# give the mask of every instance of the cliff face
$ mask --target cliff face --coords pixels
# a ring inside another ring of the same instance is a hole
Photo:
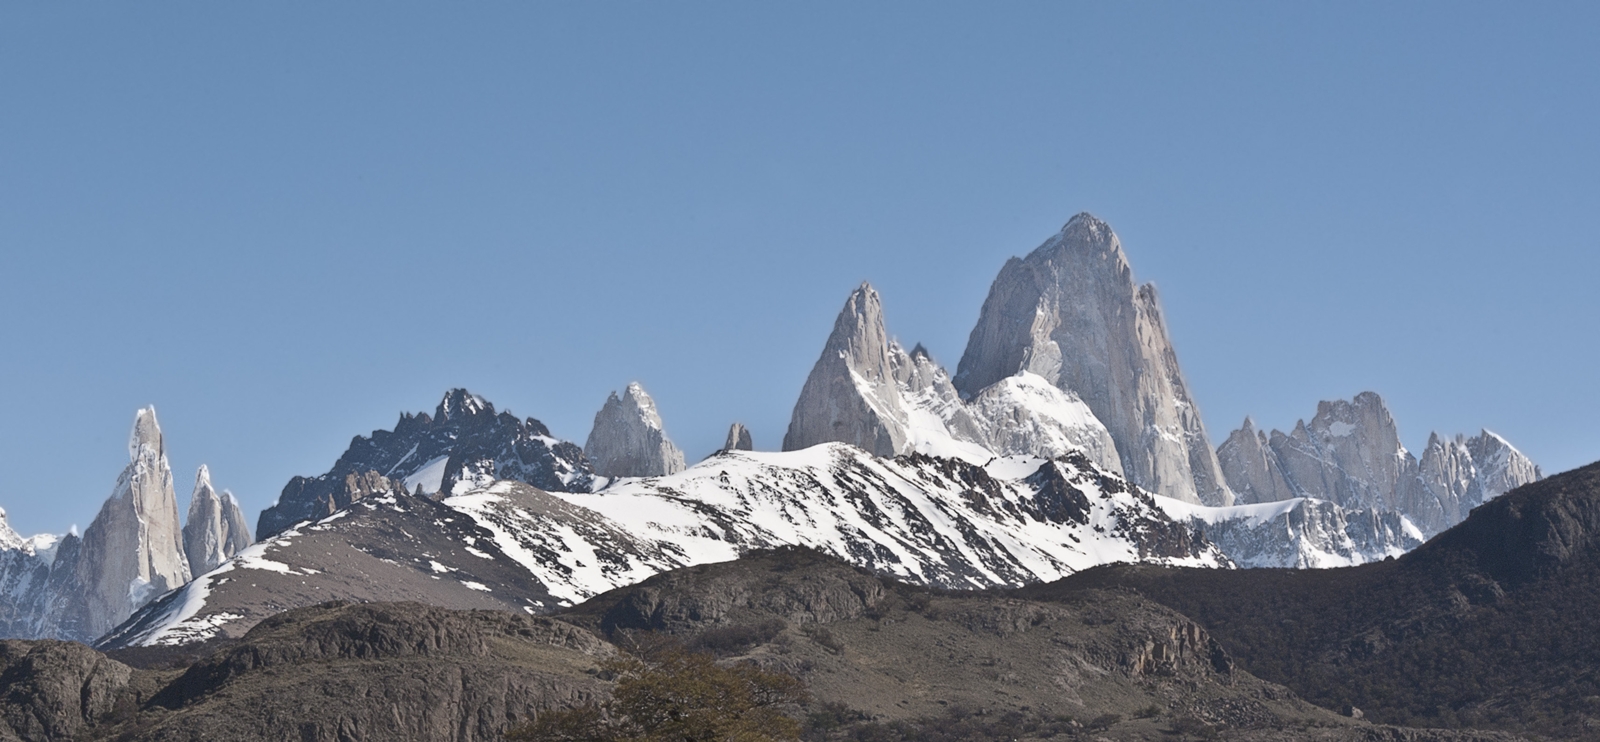
[[[210,571],[249,545],[252,541],[247,523],[236,499],[228,492],[218,493],[212,485],[208,468],[202,465],[197,473],[196,482],[183,532],[185,549],[193,577]]]
[[[865,282],[851,294],[839,316],[819,358],[803,386],[783,442],[783,450],[792,451],[827,442],[842,442],[861,448],[877,456],[891,457],[908,450],[907,416],[896,385],[879,294]]]
[[[1233,502],[1193,399],[1189,393],[1167,333],[1153,285],[1136,285],[1121,245],[1109,225],[1088,214],[1078,214],[1057,234],[1024,258],[1008,260],[994,282],[957,369],[954,384],[964,398],[972,399],[992,385],[1025,370],[1044,378],[1058,388],[1076,394],[1109,431],[1130,481],[1153,492],[1188,502],[1225,506]]]
[[[1050,458],[1080,452],[1105,471],[1123,474],[1122,464],[1109,431],[1076,395],[1060,390],[1042,378],[1024,370],[990,385],[974,398],[964,401],[947,373],[919,343],[908,352],[888,335],[879,294],[865,283],[850,295],[796,404],[783,449],[788,452],[827,442],[846,443],[884,457],[914,453],[963,458],[980,464],[995,456],[1023,455]]]
[[[74,588],[60,591],[53,617],[57,624],[47,635],[90,640],[115,627],[152,598],[188,583],[191,573],[183,542],[171,471],[165,453],[163,438],[152,407],[138,410],[129,443],[130,464],[123,470],[113,493],[84,533],[71,578]]]
[[[613,392],[595,417],[593,427],[583,449],[598,475],[610,477],[634,477],[659,476],[679,472],[685,468],[685,457],[666,435],[664,425],[653,400],[637,382],[629,384],[620,397]]]

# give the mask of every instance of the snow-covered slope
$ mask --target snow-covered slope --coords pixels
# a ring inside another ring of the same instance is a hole
[[[1029,457],[1002,457],[983,464],[916,454],[884,460],[848,445],[833,443],[787,453],[731,452],[718,455],[677,476],[619,481],[596,493],[562,493],[558,497],[601,513],[630,532],[677,546],[690,562],[728,560],[744,549],[777,545],[804,545],[901,579],[948,588],[981,588],[1051,580],[1100,563],[1140,561],[1197,566],[1222,566],[1227,563],[1215,549],[1169,519],[1150,496],[1096,467],[1080,453],[1052,461]]]
[[[1398,513],[1369,509],[1347,509],[1333,502],[1308,498],[1298,498],[1264,503],[1218,507],[1201,506],[1157,496],[1157,502],[1173,519],[1191,524],[1238,566],[1246,568],[1323,568],[1351,566],[1401,555],[1423,543],[1422,532]]]
[[[674,476],[617,479],[596,493],[548,493],[520,482],[502,480],[440,500],[404,494],[401,482],[373,483],[371,494],[319,521],[300,523],[253,547],[147,608],[104,640],[104,646],[194,642],[217,636],[237,636],[273,612],[336,598],[367,600],[407,599],[457,607],[492,606],[537,612],[572,604],[667,569],[733,559],[746,550],[784,545],[805,545],[900,579],[948,588],[1012,586],[1057,578],[1097,564],[1122,561],[1217,567],[1231,566],[1219,550],[1164,513],[1152,498],[1075,453],[1056,460],[1009,456],[980,463],[915,454],[884,460],[852,446],[830,443],[791,453],[722,452]]]

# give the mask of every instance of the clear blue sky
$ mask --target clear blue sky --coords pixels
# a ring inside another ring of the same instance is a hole
[[[186,508],[194,468],[202,463],[256,515],[293,475],[325,472],[353,435],[392,425],[401,410],[431,410],[447,387],[464,386],[581,444],[607,392],[639,379],[657,399],[669,432],[695,460],[716,447],[733,419],[749,424],[758,448],[776,448],[799,390],[848,291],[865,278],[881,289],[892,333],[954,367],[992,279],[1007,257],[1029,252],[1079,210],[1093,211],[1118,229],[1138,277],[1161,287],[1171,335],[1215,443],[1251,413],[1262,426],[1288,428],[1323,400],[1375,389],[1390,401],[1406,444],[1419,449],[1430,431],[1499,430],[1551,472],[1600,459],[1600,291],[1600,43],[1600,4],[1429,3],[297,3],[6,3],[0,11],[0,387],[7,391],[0,446],[0,503],[24,533],[87,525],[126,461],[124,442],[137,406],[156,404]]]

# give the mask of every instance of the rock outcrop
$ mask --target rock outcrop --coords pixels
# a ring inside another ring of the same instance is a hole
[[[0,719],[0,740],[50,741],[80,739],[85,729],[113,711],[119,694],[129,683],[134,670],[79,643],[47,640],[34,642],[18,641],[0,641]]]
[[[249,545],[252,541],[244,515],[237,501],[230,492],[225,491],[219,494],[212,485],[208,468],[202,464],[197,473],[195,486],[183,532],[185,551],[189,561],[191,575],[198,576],[210,571]]]
[[[652,399],[638,382],[629,384],[620,397],[613,391],[598,413],[583,449],[597,474],[608,477],[635,477],[658,476],[679,472],[685,468],[685,457],[666,435],[662,420]]]
[[[1290,433],[1273,430],[1270,436],[1260,433],[1249,419],[1217,450],[1226,480],[1244,503],[1263,503],[1302,497],[1331,501],[1347,509],[1399,513],[1429,537],[1463,520],[1472,508],[1541,476],[1537,466],[1500,436],[1485,430],[1475,437],[1431,435],[1420,461],[1401,444],[1396,424],[1380,395],[1364,391],[1351,400],[1322,401],[1310,422],[1299,421]]]
[[[162,435],[153,407],[137,411],[128,449],[130,463],[124,468],[112,493],[81,538],[75,532],[62,536],[44,534],[23,540],[7,527],[0,528],[0,585],[8,599],[0,602],[0,637],[26,639],[50,638],[87,642],[99,637],[153,598],[188,583],[191,573]]]
[[[1271,448],[1266,434],[1256,429],[1253,421],[1247,416],[1241,427],[1233,432],[1218,449],[1217,456],[1226,481],[1240,505],[1287,500],[1297,496],[1285,478],[1276,455]]]
[[[264,540],[302,521],[319,519],[350,504],[356,492],[347,487],[347,476],[373,473],[402,481],[406,491],[450,495],[462,481],[482,483],[503,479],[521,481],[549,491],[587,491],[593,483],[593,470],[579,446],[552,437],[547,427],[534,418],[519,419],[507,412],[496,412],[491,403],[462,389],[452,389],[441,400],[433,416],[403,414],[393,431],[377,430],[369,436],[357,436],[329,472],[315,477],[295,477],[286,485],[277,502],[260,514],[255,535]]]
[[[914,453],[967,458],[980,463],[995,455],[1023,455],[1050,458],[1080,451],[1105,470],[1121,474],[1123,470],[1112,436],[1080,399],[1025,371],[995,383],[972,399],[964,402],[947,373],[919,343],[909,353],[886,333],[880,296],[869,284],[862,284],[848,299],[794,409],[783,450],[797,450],[824,442],[844,442],[883,457]]]
[[[151,599],[188,582],[191,576],[185,551],[171,472],[154,407],[138,410],[129,443],[130,462],[120,476],[115,490],[84,534],[74,569],[75,592],[56,597],[72,607],[82,607],[81,623],[75,631],[50,633],[71,638],[94,638],[116,626]],[[62,620],[73,620],[70,609],[59,616]]]
[[[839,316],[819,358],[803,386],[783,442],[783,451],[794,451],[826,442],[846,443],[888,458],[908,450],[907,414],[902,405],[895,379],[879,294],[865,282],[851,294]]]
[[[748,451],[753,450],[753,444],[752,437],[748,429],[742,423],[736,422],[731,425],[725,442],[720,451]]]
[[[992,286],[958,367],[954,385],[964,399],[973,399],[993,384],[1024,371],[1039,375],[1062,390],[1075,393],[1109,431],[1129,479],[1152,492],[1189,502],[1228,506],[1232,501],[1196,406],[1188,390],[1166,331],[1154,285],[1137,285],[1117,237],[1106,223],[1086,213],[1075,216],[1060,232],[1024,258],[1009,259]]]

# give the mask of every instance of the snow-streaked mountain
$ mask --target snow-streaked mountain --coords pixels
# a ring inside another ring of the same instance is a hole
[[[1082,401],[1025,371],[995,383],[970,401],[963,401],[947,373],[920,344],[908,352],[887,334],[880,296],[869,284],[863,284],[850,295],[797,401],[784,442],[786,452],[826,442],[843,442],[886,457],[914,452],[933,455],[975,458],[1015,455],[1052,457],[1080,451],[1105,470],[1121,473],[1121,463],[1109,432]]]
[[[1369,509],[1347,509],[1335,503],[1303,497],[1271,502],[1220,507],[1200,506],[1158,496],[1157,501],[1172,518],[1188,523],[1202,533],[1240,568],[1326,568],[1351,566],[1398,556],[1422,544],[1423,533],[1399,513]]]
[[[638,382],[628,384],[621,397],[612,392],[596,416],[583,450],[597,475],[607,477],[656,476],[680,472],[686,467],[684,455],[667,436],[655,403]]]
[[[153,604],[105,640],[105,646],[193,642],[216,636],[236,636],[277,610],[334,599],[409,599],[449,606],[492,605],[535,612],[571,604],[667,569],[732,559],[744,551],[783,545],[805,545],[882,574],[945,588],[1012,586],[1053,579],[1098,564],[1123,560],[1222,568],[1230,562],[1186,524],[1174,521],[1146,494],[1076,453],[1052,460],[1029,457],[989,457],[983,463],[915,454],[887,459],[845,444],[829,443],[790,453],[725,451],[673,476],[616,479],[595,493],[545,492],[517,481],[496,481],[440,500],[404,494],[399,481],[315,522],[303,522],[257,544],[191,584]]]
[[[120,623],[146,602],[189,581],[190,573],[164,440],[153,407],[137,410],[127,446],[129,460],[112,492],[80,539],[76,532],[61,536],[45,534],[23,539],[6,525],[0,529],[0,638],[53,638],[88,642]]]
[[[1119,240],[1108,224],[1084,212],[1072,218],[1060,231],[1024,258],[1009,259],[993,283],[959,363],[954,385],[964,399],[973,399],[990,386],[1024,371],[1039,375],[1059,389],[1077,394],[1109,432],[1130,481],[1153,492],[1188,502],[1225,506],[1233,501],[1170,342],[1153,284],[1137,285]]]
[[[1249,419],[1219,447],[1218,456],[1229,484],[1245,504],[1304,497],[1332,502],[1349,509],[1402,514],[1428,537],[1462,521],[1471,509],[1518,486],[1538,480],[1542,476],[1537,466],[1501,437],[1484,429],[1477,437],[1431,435],[1420,461],[1401,444],[1396,424],[1381,396],[1365,391],[1351,400],[1322,401],[1310,422],[1298,421],[1290,434],[1275,430],[1269,435],[1256,430]]]
[[[267,539],[302,521],[317,520],[346,507],[364,495],[359,489],[351,490],[352,476],[359,478],[369,472],[403,481],[408,492],[451,494],[461,482],[483,483],[503,479],[526,482],[542,489],[587,491],[594,481],[594,472],[582,450],[575,444],[552,437],[547,427],[534,418],[519,419],[507,412],[496,412],[491,403],[460,388],[447,392],[433,414],[402,414],[393,431],[377,430],[369,436],[357,436],[329,472],[316,477],[295,477],[286,485],[277,502],[261,513],[257,527],[258,538]]]
[[[52,620],[48,612],[53,597],[70,585],[81,540],[75,532],[62,536],[47,533],[25,538],[14,531],[7,521],[4,511],[0,509],[0,597],[0,638],[51,638],[50,627],[61,622]]]

